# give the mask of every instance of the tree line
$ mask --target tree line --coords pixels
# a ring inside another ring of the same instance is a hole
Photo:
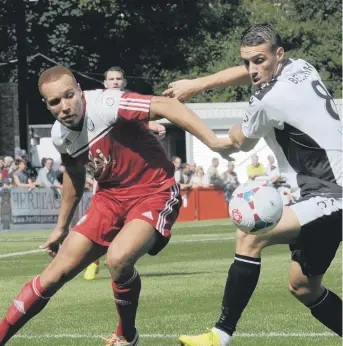
[[[128,87],[138,92],[159,94],[173,80],[183,78],[194,78],[242,63],[239,54],[239,39],[243,30],[253,23],[272,22],[282,35],[288,56],[304,58],[316,67],[331,93],[337,98],[342,98],[342,40],[341,21],[342,5],[340,0],[169,0],[165,1],[151,0],[145,3],[139,0],[40,0],[33,2],[26,0],[4,0],[0,9],[0,82],[17,82],[16,63],[6,63],[16,58],[16,35],[15,26],[17,1],[25,1],[28,55],[30,101],[30,123],[45,123],[44,119],[36,119],[35,109],[41,109],[38,91],[36,85],[40,71],[57,63],[66,65],[73,69],[83,88],[100,88],[104,70],[111,66],[118,65],[125,70],[128,77]],[[249,87],[236,87],[208,91],[195,98],[194,102],[211,102],[246,101],[251,91]]]

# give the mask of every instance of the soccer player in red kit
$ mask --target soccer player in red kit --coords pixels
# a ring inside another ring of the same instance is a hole
[[[172,226],[178,215],[181,202],[179,188],[174,179],[174,167],[156,138],[146,130],[145,122],[163,117],[190,132],[210,148],[225,155],[229,138],[219,138],[202,122],[198,116],[175,99],[163,97],[149,96],[109,89],[82,92],[71,71],[61,66],[55,66],[43,72],[39,79],[39,89],[48,108],[56,119],[52,132],[52,139],[61,156],[66,169],[63,178],[62,202],[56,227],[41,248],[47,250],[54,258],[45,270],[26,285],[14,300],[0,326],[0,346],[4,345],[23,325],[42,310],[52,297],[62,286],[95,260],[106,253],[107,266],[113,279],[112,284],[119,320],[115,335],[107,341],[107,345],[138,346],[139,336],[135,326],[136,314],[141,286],[140,278],[134,266],[138,259],[146,253],[156,255],[168,242]],[[69,224],[83,192],[86,166],[91,168],[98,183],[98,192],[93,196],[90,208],[74,228],[68,233]],[[63,240],[63,245],[56,251]]]
[[[118,66],[113,66],[107,70],[104,74],[105,79],[104,80],[104,87],[107,89],[112,89],[122,91],[126,88],[127,82],[124,70]],[[146,130],[149,130],[158,135],[160,139],[163,139],[166,133],[166,128],[161,124],[160,124],[155,121],[149,121],[145,124],[146,126]],[[84,274],[84,278],[87,280],[94,280],[100,269],[99,263],[99,259],[90,264],[87,268]],[[97,183],[94,179],[93,194],[96,190]],[[135,127],[135,124],[131,125]]]

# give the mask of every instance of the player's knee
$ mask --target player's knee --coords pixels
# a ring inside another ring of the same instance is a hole
[[[312,288],[305,284],[300,283],[291,281],[289,284],[289,290],[292,295],[304,304],[307,304],[315,299],[317,294],[315,289]]]
[[[242,255],[253,257],[260,255],[261,250],[266,246],[266,241],[261,237],[244,233],[240,230],[236,230],[236,252]]]
[[[121,273],[125,268],[128,264],[129,261],[128,261],[126,256],[117,253],[113,254],[108,253],[106,259],[106,263],[108,268],[112,275],[113,276],[120,276]]]

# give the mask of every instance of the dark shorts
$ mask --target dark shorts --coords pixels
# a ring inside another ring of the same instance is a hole
[[[292,253],[292,260],[298,262],[302,269],[303,274],[307,276],[316,276],[325,274],[335,256],[340,243],[342,240],[342,210],[339,205],[341,203],[332,198],[314,197],[306,200],[301,200],[289,207],[296,213],[302,226],[296,244],[289,246]]]

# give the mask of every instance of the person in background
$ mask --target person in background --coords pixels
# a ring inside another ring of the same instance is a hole
[[[41,159],[41,167],[44,168],[45,167],[45,163],[47,159],[48,158],[44,157]]]
[[[254,153],[251,157],[251,162],[252,162],[249,166],[248,164],[247,171],[248,181],[252,181],[261,176],[266,176],[265,168],[263,164],[259,163],[259,157],[255,154]]]
[[[37,176],[36,184],[44,187],[61,189],[63,187],[62,186],[58,181],[56,177],[55,171],[53,170],[53,166],[54,162],[52,158],[47,158],[45,161],[45,166],[39,170],[38,177]]]
[[[23,160],[17,160],[15,165],[19,168],[13,173],[12,178],[12,185],[16,187],[25,187],[29,188],[29,192],[30,191],[35,188],[35,185],[31,179],[26,171],[26,162]]]
[[[192,175],[193,175],[190,169],[190,165],[187,163],[183,163],[182,166],[182,170],[181,181],[180,183],[189,185],[191,180]]]
[[[225,198],[228,203],[233,193],[233,192],[239,185],[238,177],[236,172],[234,172],[234,165],[232,162],[228,162],[227,170],[226,171],[222,173],[222,178],[224,185]]]
[[[270,181],[274,183],[275,182],[282,180],[283,181],[278,168],[275,164],[275,159],[273,155],[268,155],[267,160],[268,158],[268,166],[267,166],[265,171],[267,176],[269,177]]]
[[[197,167],[196,163],[191,163],[190,166],[190,172],[191,170],[192,174],[195,174],[196,173],[196,169]]]
[[[172,162],[174,165],[175,170],[174,171],[174,176],[177,183],[180,183],[182,173],[182,169],[181,168],[182,162],[181,158],[177,156],[173,156],[172,158]]]
[[[14,160],[11,156],[6,156],[4,159],[5,166],[4,169],[3,176],[11,179],[12,177],[13,172],[17,169],[17,167]]]
[[[208,178],[205,174],[204,170],[202,166],[197,166],[196,169],[195,173],[192,175],[191,180],[190,182],[193,188],[202,187],[210,186]]]
[[[125,76],[125,71],[121,67],[117,66],[113,66],[108,69],[104,74],[104,87],[107,89],[112,89],[122,91],[128,91],[124,88],[126,88],[127,84],[127,80]],[[157,134],[160,140],[166,136],[166,130],[165,126],[155,121],[147,121],[147,128],[154,133]]]
[[[220,173],[218,169],[219,165],[219,159],[217,158],[213,158],[212,160],[212,164],[209,168],[207,172],[208,180],[209,178],[210,185],[217,186],[223,186],[223,181],[222,181]]]

